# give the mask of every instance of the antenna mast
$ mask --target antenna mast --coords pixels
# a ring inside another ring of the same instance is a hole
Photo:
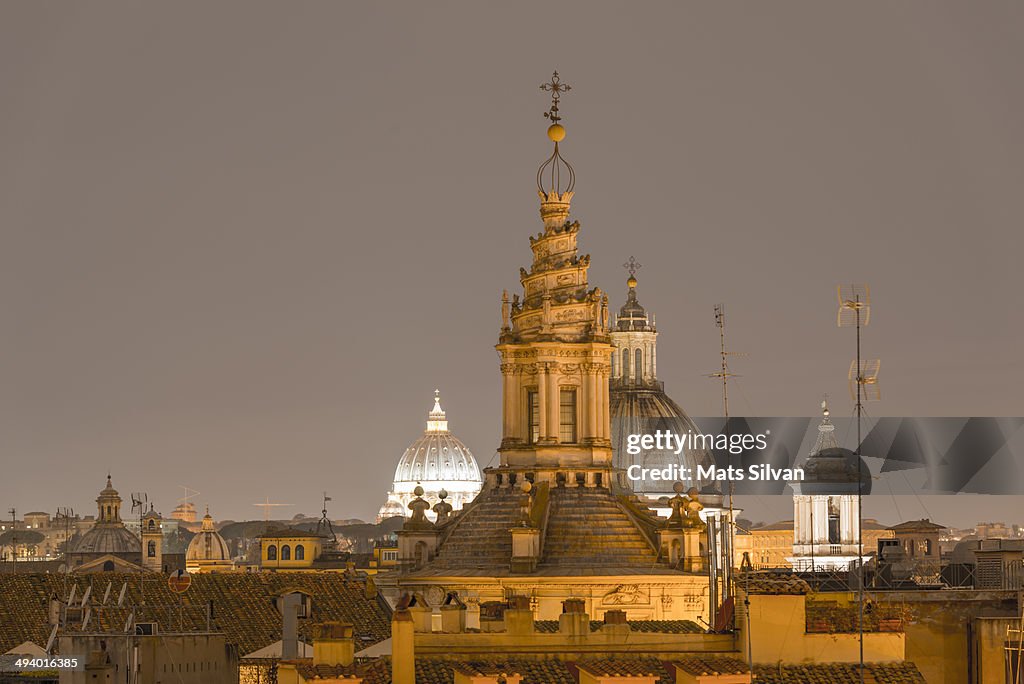
[[[837,327],[856,327],[856,358],[851,364],[848,374],[849,388],[855,403],[857,438],[855,453],[858,466],[858,496],[857,531],[858,535],[859,653],[860,679],[864,682],[864,586],[862,526],[863,522],[863,487],[864,477],[861,453],[863,408],[864,401],[881,399],[877,381],[881,361],[876,359],[864,360],[861,355],[861,329],[870,322],[870,290],[866,284],[837,285],[837,294],[839,305],[837,316]]]
[[[729,432],[729,407],[728,388],[729,378],[740,377],[729,370],[728,360],[730,356],[736,356],[740,354],[727,351],[725,332],[725,320],[724,304],[719,304],[714,307],[716,325],[719,329],[720,343],[720,369],[708,377],[720,378],[722,382],[722,389],[724,424],[724,430],[728,438]],[[726,548],[722,549],[723,601],[732,596],[732,557],[734,545],[734,498],[735,484],[730,478],[728,494],[728,511],[727,530],[723,540]],[[731,472],[733,456],[730,449],[727,455]]]
[[[16,509],[13,507],[8,510],[11,517],[12,525],[11,543],[12,553],[12,574],[16,574],[17,570],[17,532]]]
[[[142,545],[143,518],[146,512],[145,506],[148,501],[148,495],[143,492],[137,493],[133,492],[131,495],[132,503],[132,512],[138,510],[140,542],[140,572],[139,576],[140,606],[145,604],[144,584],[145,578],[145,570],[143,564],[145,560],[145,550]]]

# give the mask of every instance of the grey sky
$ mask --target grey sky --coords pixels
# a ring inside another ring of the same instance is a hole
[[[69,505],[88,513],[109,468],[120,491],[144,490],[169,514],[184,483],[196,488],[218,519],[261,515],[250,504],[267,496],[313,514],[327,488],[335,516],[373,517],[402,451],[419,433],[438,386],[453,429],[487,465],[500,430],[500,378],[495,351],[501,289],[517,287],[518,268],[529,263],[528,235],[540,228],[533,173],[548,153],[540,85],[555,67],[574,88],[563,100],[566,157],[575,165],[582,248],[593,256],[591,279],[622,305],[626,257],[640,260],[640,300],[658,316],[659,372],[671,395],[695,416],[719,412],[718,388],[703,376],[717,364],[713,304],[726,302],[731,345],[743,352],[734,411],[758,415],[807,415],[828,391],[839,414],[850,412],[845,380],[853,335],[834,326],[834,284],[869,281],[876,302],[865,353],[882,358],[883,402],[869,407],[874,415],[1022,415],[1021,227],[1024,216],[1024,6],[1019,3],[364,3],[3,3],[0,7],[0,504],[26,510]],[[941,517],[948,525],[1009,516],[1019,502],[988,501]]]

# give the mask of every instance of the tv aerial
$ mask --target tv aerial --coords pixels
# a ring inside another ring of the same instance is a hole
[[[870,288],[865,284],[839,284],[837,288],[838,307],[837,314],[837,326],[841,328],[852,327],[856,329],[856,356],[849,368],[848,379],[851,397],[855,402],[857,437],[855,454],[858,466],[857,517],[859,592],[859,617],[858,621],[860,674],[863,681],[864,673],[864,624],[863,527],[863,486],[864,480],[862,452],[862,421],[865,401],[881,399],[878,381],[880,359],[862,359],[861,330],[869,324],[871,311]]]

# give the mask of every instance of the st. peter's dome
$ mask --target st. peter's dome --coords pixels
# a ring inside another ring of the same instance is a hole
[[[435,391],[434,406],[429,413],[425,432],[406,449],[397,466],[392,489],[378,515],[379,520],[398,514],[409,516],[408,504],[415,496],[413,492],[417,486],[422,486],[425,492],[424,498],[433,503],[439,500],[438,493],[444,489],[448,495],[447,501],[457,510],[470,501],[480,492],[482,481],[480,470],[474,457],[468,448],[449,431],[445,413],[439,403],[439,392]]]

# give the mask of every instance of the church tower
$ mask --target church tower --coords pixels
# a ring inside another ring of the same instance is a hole
[[[538,169],[537,182],[543,230],[530,238],[533,260],[529,269],[519,269],[523,293],[509,300],[507,292],[502,297],[502,325],[498,344],[503,382],[503,429],[500,450],[502,467],[575,467],[607,469],[612,462],[608,385],[612,349],[609,335],[607,296],[598,288],[588,289],[589,255],[578,255],[579,222],[568,220],[575,181],[573,167],[560,155],[559,144],[566,135],[558,111],[559,95],[568,88],[555,75],[546,88],[552,95],[548,136],[555,146],[552,154]]]
[[[142,519],[141,533],[142,547],[142,565],[145,569],[155,572],[162,572],[162,545],[163,541],[162,518],[160,514],[156,512],[151,504],[150,509]]]
[[[847,570],[862,554],[859,500],[859,494],[869,494],[871,490],[871,476],[869,470],[860,457],[847,449],[839,448],[827,404],[822,402],[823,415],[816,443],[803,466],[805,475],[802,481],[790,483],[794,493],[794,532],[793,555],[789,560],[795,570],[803,571],[834,570]]]
[[[702,517],[706,518],[720,499],[720,493],[704,489],[705,483],[697,477],[697,466],[710,466],[714,462],[707,450],[688,446],[678,455],[673,448],[647,449],[642,454],[632,455],[627,450],[627,437],[632,434],[653,434],[657,429],[681,435],[700,432],[696,424],[665,391],[664,383],[657,378],[657,331],[651,316],[638,300],[636,271],[642,266],[632,256],[624,266],[628,271],[626,302],[611,325],[610,338],[614,349],[611,358],[610,407],[612,441],[615,466],[626,471],[633,490],[656,502],[660,513],[669,515],[668,502],[675,494],[672,481],[642,476],[644,471],[661,471],[670,467],[688,468],[693,477],[687,486],[696,486],[706,495]]]

